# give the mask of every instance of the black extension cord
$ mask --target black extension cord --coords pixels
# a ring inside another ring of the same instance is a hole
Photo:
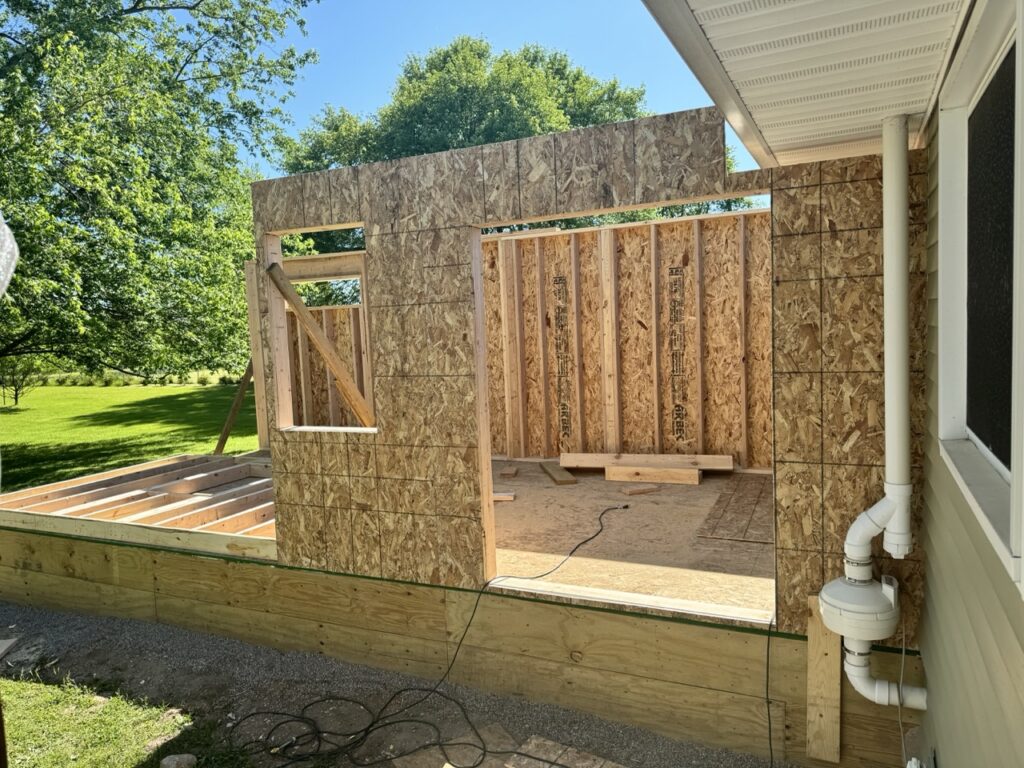
[[[367,768],[436,747],[454,768],[478,768],[490,755],[519,756],[548,763],[556,768],[569,768],[516,750],[489,750],[463,703],[438,689],[448,680],[477,613],[482,597],[495,582],[506,577],[497,575],[478,590],[471,614],[446,670],[431,688],[412,687],[398,690],[375,712],[361,700],[342,696],[326,696],[306,704],[298,714],[272,711],[260,711],[247,714],[233,724],[229,731],[229,743],[251,756],[264,755],[283,760],[278,766],[289,766],[311,761],[339,760],[345,758],[357,768]],[[433,735],[432,739],[403,754],[363,760],[357,753],[375,733],[394,727],[423,727]],[[445,741],[436,722],[417,717],[400,717],[434,696],[455,706],[477,743],[466,741]],[[309,710],[325,704],[343,704],[352,706],[367,723],[350,731],[331,731],[321,726]],[[598,530],[575,545],[556,566],[539,574],[522,578],[526,580],[539,580],[562,568],[576,552],[599,536],[605,530],[604,518],[611,511],[629,509],[629,504],[606,507],[597,518]],[[235,734],[245,721],[261,717],[279,719],[264,735],[237,744]],[[480,753],[473,762],[460,764],[454,761],[447,750],[460,747],[477,749]],[[389,713],[389,708],[406,694],[422,694],[414,701]],[[274,745],[275,736],[284,729],[301,731],[298,735],[283,737],[280,744]]]

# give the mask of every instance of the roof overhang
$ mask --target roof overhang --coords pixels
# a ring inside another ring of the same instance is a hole
[[[913,145],[922,145],[924,124],[933,108],[960,28],[971,4],[970,0],[860,0],[851,3],[814,0],[643,0],[652,15],[761,167],[880,152],[882,118],[900,113],[910,116]]]

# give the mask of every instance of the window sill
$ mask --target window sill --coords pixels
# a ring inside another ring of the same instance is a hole
[[[1021,557],[1013,555],[1010,546],[1011,518],[1011,486],[983,455],[972,441],[965,439],[940,441],[940,453],[965,499],[970,506],[997,555],[1015,582],[1019,582],[1021,577]]]

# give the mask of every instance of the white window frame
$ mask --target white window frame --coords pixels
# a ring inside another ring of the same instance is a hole
[[[1021,559],[1024,554],[1024,342],[1024,237],[1021,210],[1024,199],[1024,105],[1021,100],[1024,83],[1024,0],[979,0],[966,24],[961,43],[939,96],[938,219],[938,434],[941,455],[998,556],[1024,596]],[[1011,467],[1007,468],[973,436],[966,424],[967,386],[967,159],[968,117],[1012,44],[1016,43],[1014,183],[1013,300],[1013,355]]]

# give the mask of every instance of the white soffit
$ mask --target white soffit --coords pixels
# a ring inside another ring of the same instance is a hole
[[[917,125],[932,106],[967,0],[643,0],[655,18],[760,165],[786,164],[878,152],[881,146],[881,121],[886,115],[901,114],[917,116]]]

